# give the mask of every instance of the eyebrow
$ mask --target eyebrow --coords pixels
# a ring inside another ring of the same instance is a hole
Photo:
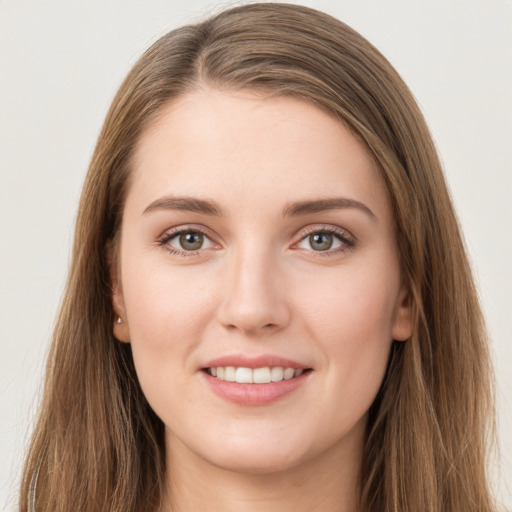
[[[370,208],[358,201],[350,198],[340,197],[301,201],[288,204],[284,209],[282,213],[283,217],[295,217],[315,213],[338,209],[356,208],[369,216],[374,222],[377,218]],[[144,210],[143,215],[149,214],[159,210],[172,210],[193,212],[211,216],[224,216],[222,209],[218,203],[212,200],[183,196],[168,196],[157,199],[153,202]]]
[[[334,198],[330,198],[314,200],[309,200],[291,203],[283,209],[283,216],[298,216],[331,210],[340,209],[356,208],[369,216],[371,220],[375,221],[377,218],[371,209],[363,203],[353,199],[344,197],[336,197]]]
[[[212,216],[223,216],[222,209],[215,201],[183,196],[184,197],[168,196],[156,200],[153,202],[144,210],[143,215],[151,213],[158,210],[170,210],[187,211],[199,213]]]

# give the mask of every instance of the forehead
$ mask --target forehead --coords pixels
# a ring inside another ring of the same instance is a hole
[[[205,196],[216,195],[220,201],[237,198],[243,203],[258,198],[269,207],[282,201],[307,199],[313,196],[325,197],[335,194],[351,195],[386,208],[387,194],[376,165],[365,148],[337,118],[306,101],[290,96],[270,97],[250,91],[220,91],[208,89],[191,92],[176,99],[163,108],[159,116],[142,135],[134,156],[132,186],[138,198],[149,199],[159,194],[170,193]]]

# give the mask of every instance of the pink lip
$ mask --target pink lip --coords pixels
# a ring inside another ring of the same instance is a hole
[[[200,373],[215,394],[223,399],[238,405],[247,406],[262,406],[270,404],[289,394],[305,383],[312,372],[307,372],[297,377],[287,380],[262,384],[244,384],[233,382],[224,381],[212,376],[205,372]]]
[[[307,369],[309,367],[292,360],[273,355],[263,355],[255,357],[249,357],[242,355],[228,355],[210,361],[205,364],[203,368],[221,367],[225,367],[229,366],[250,368],[252,369],[266,367],[278,367],[300,369]]]
[[[262,406],[270,404],[291,393],[307,381],[312,372],[306,372],[299,376],[288,380],[263,384],[244,384],[225,381],[212,376],[205,371],[201,371],[201,376],[217,396],[236,405],[249,406]],[[241,355],[235,355],[221,357],[208,362],[202,369],[217,367],[225,367],[229,366],[250,368],[273,367],[278,367],[300,369],[309,369],[311,368],[292,360],[272,355],[264,355],[256,357],[249,357]]]

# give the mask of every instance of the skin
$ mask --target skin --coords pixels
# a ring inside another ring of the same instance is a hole
[[[168,475],[162,510],[192,511],[208,509],[214,511],[357,511],[357,489],[367,412],[382,382],[392,340],[405,340],[411,335],[411,305],[406,287],[402,284],[389,197],[373,161],[358,140],[332,116],[305,101],[289,97],[269,98],[252,92],[197,89],[166,105],[158,119],[144,132],[135,154],[132,180],[124,208],[119,261],[112,263],[113,305],[124,323],[113,326],[117,339],[131,343],[138,377],[147,399],[165,425]],[[254,355],[271,354],[291,359],[313,369],[298,389],[269,405],[253,407],[234,404],[215,395],[205,381],[202,369],[213,358],[236,354]],[[153,202],[170,195],[214,200],[223,211],[222,216],[157,207],[144,213]],[[368,208],[350,206],[283,217],[283,210],[293,202],[345,197]],[[162,236],[175,227],[204,231],[203,245],[196,252],[180,249],[179,236],[163,241]],[[330,250],[320,251],[308,235],[327,229],[338,230]]]

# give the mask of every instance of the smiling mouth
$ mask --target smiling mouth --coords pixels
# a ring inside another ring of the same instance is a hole
[[[219,366],[203,369],[207,374],[220,380],[228,382],[234,382],[242,384],[264,384],[268,383],[294,379],[306,372],[311,371],[311,369],[299,369],[288,367],[268,367],[254,368],[227,366]]]

